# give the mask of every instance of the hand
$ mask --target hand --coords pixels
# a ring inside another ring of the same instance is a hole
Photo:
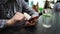
[[[14,21],[21,21],[25,18],[23,14],[19,12],[18,11],[12,19],[14,19]]]
[[[31,18],[30,20],[26,21],[25,25],[28,26],[35,26],[36,25],[36,21],[38,18],[38,16]]]
[[[12,25],[19,21],[21,21],[25,18],[23,14],[19,12],[17,12],[11,19],[7,21],[7,25]]]

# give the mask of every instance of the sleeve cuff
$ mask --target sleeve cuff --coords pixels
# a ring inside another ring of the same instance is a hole
[[[7,22],[7,20],[0,20],[0,28],[4,28],[6,26]]]

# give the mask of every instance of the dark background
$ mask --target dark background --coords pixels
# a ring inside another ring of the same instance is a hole
[[[24,0],[27,2],[28,2],[28,0]]]

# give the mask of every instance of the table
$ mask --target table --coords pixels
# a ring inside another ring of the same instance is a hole
[[[42,27],[41,23],[43,22],[38,22],[36,26],[37,27],[24,27],[20,26],[16,27],[18,26],[13,27],[9,27],[5,29],[5,30],[0,32],[0,34],[60,34],[60,30],[59,29],[60,27],[55,26],[57,27],[56,28],[54,27],[50,28],[46,28]]]

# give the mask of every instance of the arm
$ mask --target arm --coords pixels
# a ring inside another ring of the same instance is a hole
[[[4,28],[6,28],[6,26],[9,26],[16,22],[13,21],[13,19],[8,20],[4,19],[0,19],[0,31]]]
[[[4,26],[9,26],[7,27],[14,25],[15,23],[16,25],[18,21],[19,22],[23,21],[24,17],[24,15],[22,13],[18,12],[10,19],[8,20],[4,19],[6,20],[3,19],[2,21],[0,18],[0,31],[4,28],[6,27]]]
[[[39,16],[39,15],[36,11],[29,7],[25,1],[24,0],[20,1],[22,2],[22,6],[23,10],[24,11],[31,15],[32,16]]]

